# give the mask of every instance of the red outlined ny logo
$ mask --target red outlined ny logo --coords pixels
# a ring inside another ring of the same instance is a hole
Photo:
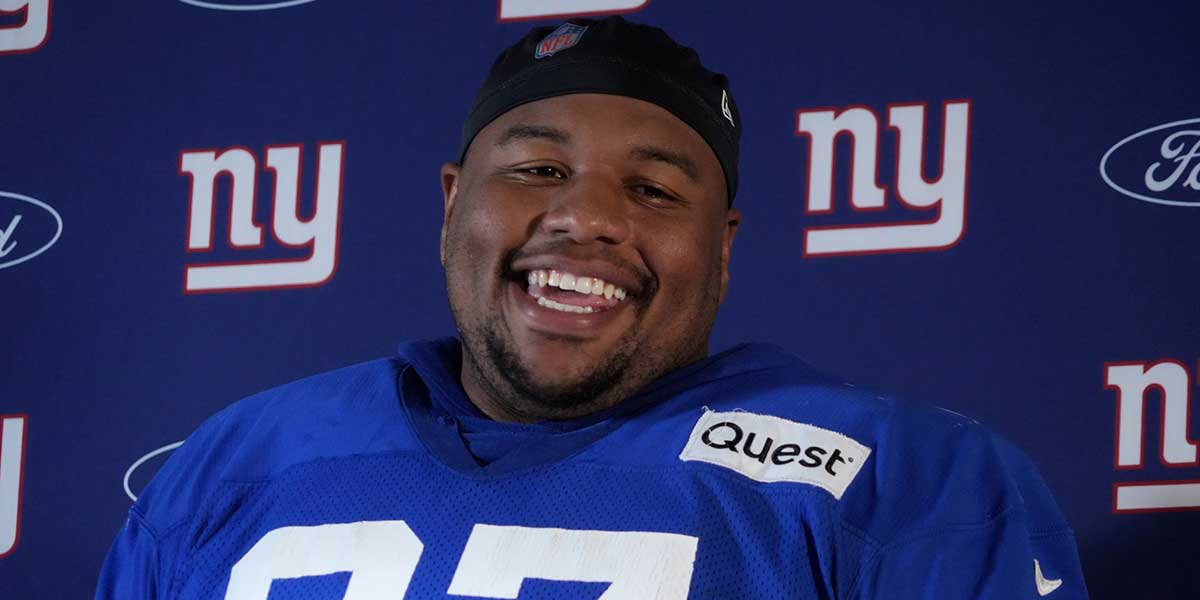
[[[614,13],[625,13],[641,10],[650,0],[498,0],[498,21],[503,22],[550,18],[551,17],[591,16]]]
[[[888,126],[896,135],[896,161],[894,193],[904,207],[932,216],[911,221],[813,226],[805,227],[803,256],[813,257],[945,250],[957,244],[965,231],[970,110],[970,100],[947,101],[943,108],[943,128],[940,175],[935,181],[924,178],[926,103],[891,104],[887,108]],[[878,183],[878,156],[880,144],[880,119],[869,106],[797,110],[796,135],[810,139],[805,212],[809,215],[832,214],[835,173],[835,145],[839,137],[849,136],[851,145],[849,204],[854,213],[887,210],[887,187]]]
[[[1189,436],[1192,380],[1184,364],[1174,360],[1160,360],[1153,362],[1118,362],[1105,364],[1105,388],[1116,391],[1116,422],[1114,468],[1119,471],[1141,470],[1146,467],[1143,452],[1146,440],[1146,410],[1149,391],[1156,391],[1161,401],[1161,417],[1158,424],[1158,456],[1162,465],[1169,468],[1200,466],[1200,444]],[[1190,510],[1200,510],[1200,480],[1146,481],[1114,484],[1113,513],[1133,513]]]
[[[27,415],[0,415],[0,559],[14,552],[20,533],[21,495],[22,491]]]
[[[0,54],[33,52],[41,48],[48,38],[51,6],[50,0],[0,0]]]
[[[184,293],[260,290],[318,286],[328,282],[335,272],[338,252],[344,142],[319,143],[312,214],[307,220],[299,216],[299,196],[302,145],[272,145],[266,148],[264,169],[274,172],[274,194],[270,232],[280,247],[308,250],[308,257],[296,259],[248,260],[186,265],[184,280]],[[227,174],[230,184],[227,244],[233,250],[256,250],[264,247],[263,227],[255,221],[258,160],[252,151],[241,146],[219,150],[212,149],[184,150],[180,156],[179,174],[191,177],[187,248],[189,254],[213,251],[214,224],[217,184],[220,177]]]

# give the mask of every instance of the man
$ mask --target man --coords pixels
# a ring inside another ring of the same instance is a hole
[[[1024,455],[966,418],[861,392],[773,347],[749,344],[709,357],[706,341],[729,282],[728,263],[740,216],[733,204],[741,120],[724,76],[706,70],[694,52],[672,42],[663,31],[614,18],[536,29],[497,59],[467,118],[459,160],[440,171],[446,205],[441,248],[450,302],[461,338],[404,345],[397,356],[309,378],[243,400],[209,420],[186,442],[133,507],[102,572],[97,597],[259,600],[286,598],[728,598],[1086,598],[1072,535]]]

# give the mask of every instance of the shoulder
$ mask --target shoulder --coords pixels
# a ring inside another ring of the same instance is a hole
[[[694,448],[707,453],[702,437],[707,430],[729,421],[740,427],[743,446],[749,440],[754,457],[738,456],[724,447],[715,455],[766,473],[761,480],[809,481],[828,491],[827,500],[844,522],[882,544],[941,528],[985,525],[1008,511],[1036,511],[1045,530],[1066,526],[1031,461],[1018,448],[971,418],[925,403],[898,398],[814,369],[794,355],[773,346],[755,344],[736,348],[726,360],[739,364],[739,369],[709,369],[714,376],[688,393],[691,399],[670,401],[675,410],[662,411],[682,417],[679,429],[686,429],[685,453]],[[771,464],[773,455],[762,456],[764,439],[771,437],[774,451],[790,444],[778,464]],[[723,446],[739,433],[728,428],[710,433],[709,440]],[[822,460],[804,460],[807,451],[813,447]]]
[[[162,468],[134,505],[134,511],[155,529],[168,528],[193,514],[222,482],[250,482],[266,480],[296,464],[327,457],[403,449],[407,437],[379,433],[404,427],[396,389],[396,377],[403,364],[394,359],[378,359],[301,379],[242,399],[207,419],[187,439]]]

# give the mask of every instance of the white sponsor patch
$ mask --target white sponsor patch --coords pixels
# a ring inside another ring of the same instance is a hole
[[[743,475],[760,482],[797,482],[821,487],[839,499],[862,468],[871,452],[869,448],[842,434],[818,427],[773,416],[738,411],[730,412],[705,411],[696,424],[679,458],[685,461],[701,461],[733,469]]]

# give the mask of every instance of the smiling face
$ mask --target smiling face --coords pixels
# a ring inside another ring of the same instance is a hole
[[[695,131],[660,106],[627,97],[596,94],[574,94],[531,102],[509,111],[485,127],[473,141],[461,167],[449,163],[441,171],[446,204],[441,248],[450,305],[464,343],[462,383],[473,403],[496,420],[529,421],[578,417],[611,407],[662,375],[707,355],[707,339],[727,286],[729,254],[740,216],[727,206],[724,178],[715,154]]]

